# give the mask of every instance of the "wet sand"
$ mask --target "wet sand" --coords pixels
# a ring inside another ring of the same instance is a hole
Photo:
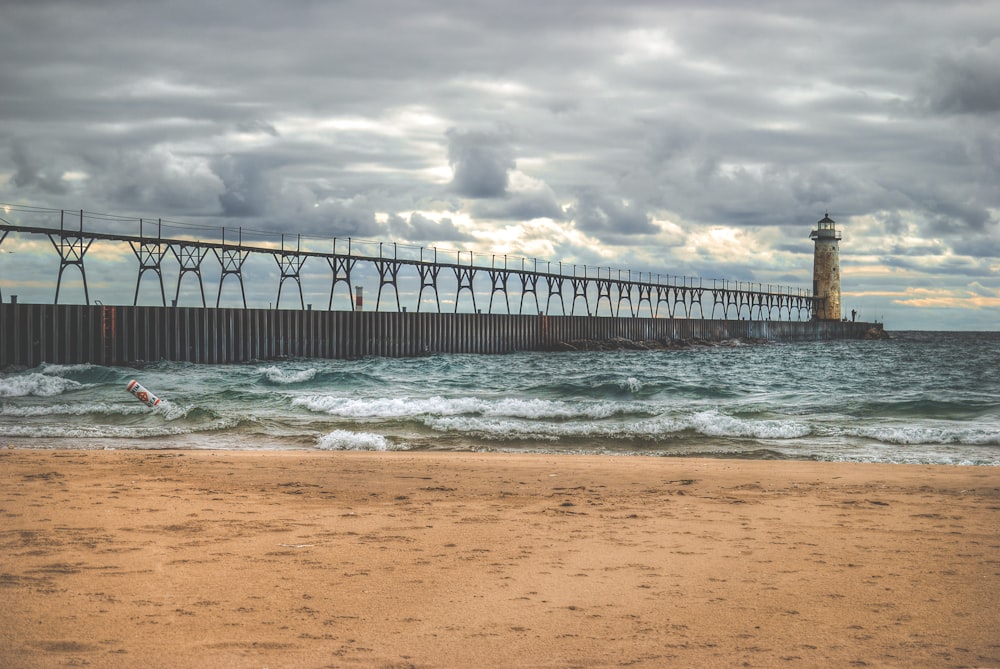
[[[0,450],[0,667],[398,667],[929,666],[1000,667],[1000,470],[989,468],[643,458],[434,453],[111,451]]]

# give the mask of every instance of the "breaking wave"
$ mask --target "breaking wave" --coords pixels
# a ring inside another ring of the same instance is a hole
[[[0,397],[24,397],[28,396],[45,397],[52,397],[85,387],[84,385],[76,381],[66,378],[43,373],[32,373],[24,375],[0,378]]]
[[[384,436],[372,433],[352,432],[345,430],[336,430],[320,437],[317,441],[317,447],[323,450],[362,450],[373,451],[404,450],[400,448],[393,448]]]

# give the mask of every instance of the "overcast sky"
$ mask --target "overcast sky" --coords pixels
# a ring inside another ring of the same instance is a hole
[[[359,237],[657,272],[811,287],[812,249],[809,232],[827,211],[842,228],[843,309],[886,322],[888,329],[999,329],[1000,320],[1000,2],[738,1],[535,0],[369,1],[160,0],[156,2],[9,0],[0,5],[0,202],[332,237]],[[0,245],[0,291],[30,296],[39,287],[38,267],[58,269],[58,258],[46,239],[12,235]],[[123,298],[105,281],[104,301],[130,303],[136,263],[127,247],[86,258],[88,275],[100,275],[102,261],[119,269]],[[257,282],[247,290],[275,291]]]

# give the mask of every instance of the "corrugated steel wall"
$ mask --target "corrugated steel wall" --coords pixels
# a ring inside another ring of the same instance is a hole
[[[161,359],[202,363],[229,363],[290,357],[351,359],[368,356],[403,357],[435,353],[502,353],[519,350],[547,350],[564,341],[613,339],[652,340],[757,338],[781,341],[795,341],[860,338],[872,324],[831,321],[803,322],[519,315],[278,310],[223,308],[57,305],[0,304],[0,367],[89,363],[109,365]]]

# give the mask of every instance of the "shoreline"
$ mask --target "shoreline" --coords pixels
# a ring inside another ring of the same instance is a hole
[[[15,668],[89,663],[95,666],[546,666],[764,666],[1000,666],[1000,612],[1000,471],[985,466],[872,464],[815,461],[411,451],[0,449],[0,592],[9,609],[0,637],[0,664]]]
[[[637,458],[643,460],[706,460],[710,461],[816,463],[859,465],[894,465],[910,467],[957,467],[1000,468],[1000,464],[992,462],[977,462],[967,454],[956,453],[951,455],[951,461],[944,461],[940,453],[935,462],[926,454],[908,452],[906,457],[891,461],[869,449],[857,449],[852,460],[843,447],[828,458],[818,452],[808,455],[793,454],[782,450],[783,446],[760,444],[752,450],[728,450],[718,439],[674,451],[652,450],[596,450],[592,444],[586,448],[567,447],[563,449],[519,447],[477,446],[462,448],[416,445],[388,440],[380,448],[368,444],[326,447],[317,442],[287,439],[222,433],[195,433],[148,437],[89,437],[74,439],[67,437],[5,437],[0,440],[0,453],[5,449],[32,451],[56,451],[157,453],[164,451],[176,451],[182,453],[327,453],[391,453],[408,454],[435,453],[473,456],[477,455],[594,458]],[[378,433],[355,432],[355,437],[379,439]],[[66,442],[77,442],[72,448],[66,446]],[[716,450],[709,450],[708,444],[715,444]]]
[[[327,447],[316,443],[293,440],[284,443],[279,439],[262,440],[255,435],[258,443],[248,446],[247,435],[216,433],[195,433],[162,437],[95,437],[75,440],[84,444],[70,448],[64,445],[72,439],[65,437],[0,437],[0,453],[5,449],[46,452],[58,451],[155,453],[169,451],[184,453],[324,453],[330,455],[341,453],[361,453],[436,454],[554,457],[636,458],[642,460],[695,460],[774,463],[778,462],[843,464],[864,466],[877,465],[948,467],[1000,468],[1000,464],[992,462],[977,462],[959,453],[952,454],[952,461],[933,461],[928,454],[908,452],[905,458],[889,460],[873,455],[871,450],[863,451],[853,459],[843,454],[824,456],[818,453],[807,455],[788,454],[780,445],[759,444],[752,450],[726,450],[725,446],[718,446],[719,439],[714,440],[717,450],[709,450],[703,445],[673,452],[658,450],[610,450],[596,451],[593,446],[582,448],[569,446],[562,449],[518,447],[476,447],[460,448],[413,446],[406,442],[394,443],[386,439],[384,447],[363,446]],[[365,438],[380,439],[378,433],[356,432],[363,442]],[[138,441],[151,444],[147,446],[134,446]]]

